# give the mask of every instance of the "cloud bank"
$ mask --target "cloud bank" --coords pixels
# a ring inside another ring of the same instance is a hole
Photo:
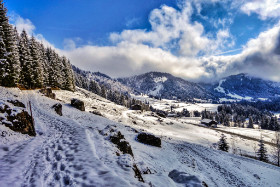
[[[146,30],[125,30],[119,33],[111,33],[109,37],[113,45],[109,46],[86,45],[81,47],[76,46],[77,39],[65,39],[64,43],[65,45],[64,49],[57,49],[58,52],[68,57],[71,61],[71,63],[85,70],[96,71],[100,71],[114,77],[121,77],[144,73],[151,71],[158,71],[167,72],[186,79],[194,81],[213,81],[228,75],[240,73],[246,73],[267,79],[276,81],[280,81],[280,21],[269,29],[259,34],[258,37],[249,40],[242,48],[239,54],[227,56],[223,56],[225,50],[234,49],[235,44],[234,37],[232,36],[228,27],[224,26],[213,35],[206,34],[203,24],[191,19],[194,12],[194,6],[202,8],[200,3],[206,3],[202,0],[194,0],[191,2],[185,1],[180,4],[179,9],[177,9],[164,5],[150,13],[149,20],[152,29]],[[255,13],[259,15],[260,19],[275,18],[280,16],[278,9],[280,5],[279,1],[273,0],[259,0],[257,4],[252,1],[245,1],[241,5],[232,3],[231,6],[237,7],[239,11],[248,14]],[[24,19],[14,23],[18,27],[28,29],[33,33],[35,28],[30,21]],[[224,24],[225,21],[219,19],[216,24]],[[213,0],[207,3],[217,3],[217,1]],[[47,42],[41,35],[41,40]]]

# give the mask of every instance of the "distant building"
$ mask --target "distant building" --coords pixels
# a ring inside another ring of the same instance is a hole
[[[201,119],[201,124],[203,124],[209,127],[211,127],[216,128],[218,123],[216,121],[209,119],[203,119],[202,121]]]

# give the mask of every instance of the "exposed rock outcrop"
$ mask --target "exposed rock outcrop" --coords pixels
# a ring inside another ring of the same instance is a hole
[[[188,173],[177,171],[179,170],[172,170],[169,174],[168,176],[175,182],[177,183],[184,184],[188,187],[201,187],[205,186],[206,183],[205,182],[203,183],[198,177],[191,175],[186,174]]]
[[[82,111],[86,111],[85,110],[84,102],[78,99],[73,98],[71,101],[71,106],[72,106]]]
[[[62,116],[63,115],[62,112],[62,105],[59,103],[57,103],[52,106],[52,107],[58,115]]]
[[[40,90],[41,93],[47,97],[52,98],[50,99],[55,99],[56,98],[55,93],[52,93],[52,89],[50,88],[44,88]]]
[[[151,134],[145,133],[141,133],[139,134],[138,134],[137,138],[136,138],[139,142],[153,146],[160,147],[161,147],[161,140],[160,138],[155,136]]]
[[[23,107],[17,107],[19,106],[23,106],[24,104],[18,101],[10,101],[7,103],[4,101],[0,101],[0,122],[7,127],[14,131],[19,132],[23,134],[27,134],[31,136],[36,136],[36,134],[34,126],[34,121],[33,119]],[[9,104],[10,103],[16,103],[17,106],[16,106]]]

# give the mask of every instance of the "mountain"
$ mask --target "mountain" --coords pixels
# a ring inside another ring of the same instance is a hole
[[[208,86],[208,90],[214,94],[218,97],[222,97],[241,100],[242,99],[248,100],[255,99],[265,100],[272,97],[280,96],[280,83],[275,82],[261,79],[247,74],[241,73],[242,74],[228,76],[222,79],[217,83],[209,87],[209,85],[203,87],[207,88]]]
[[[177,99],[186,100],[195,98],[200,99],[213,99],[214,97],[212,93],[198,84],[187,81],[181,78],[179,78],[167,73],[155,72],[151,72],[143,74],[126,78],[120,78],[117,80],[125,85],[134,89],[139,92],[149,95],[169,99]]]
[[[75,75],[76,81],[77,86],[84,88],[86,87],[82,84],[89,84],[90,81],[94,81],[101,85],[105,86],[108,89],[119,92],[124,93],[130,93],[135,91],[132,88],[125,85],[120,82],[116,79],[114,79],[107,75],[99,72],[95,72],[85,71],[78,68],[74,66],[72,66],[73,70]]]

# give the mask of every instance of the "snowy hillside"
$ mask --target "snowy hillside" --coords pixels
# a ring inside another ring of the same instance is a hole
[[[2,98],[17,99],[25,103],[31,102],[37,136],[32,138],[27,136],[12,132],[0,125],[1,134],[6,133],[0,137],[0,167],[0,183],[2,187],[9,186],[115,186],[186,186],[191,183],[212,186],[280,186],[280,168],[272,165],[247,158],[213,149],[220,136],[218,131],[193,125],[191,123],[198,123],[197,119],[182,119],[178,120],[170,118],[163,119],[148,112],[131,111],[96,95],[78,88],[76,92],[64,91],[55,91],[58,100],[53,100],[41,95],[36,91],[22,91],[0,87],[0,94]],[[124,154],[111,142],[109,137],[119,131],[123,134],[125,139],[131,146],[134,156]],[[161,148],[139,143],[135,138],[140,131],[149,132],[161,137],[162,143]],[[252,148],[253,141],[245,141],[240,138],[234,137],[236,144],[242,152],[246,150],[250,153],[254,152]],[[83,112],[71,107],[69,103],[72,98],[77,98],[85,102],[86,111]],[[63,116],[57,115],[50,107],[59,101],[63,106]],[[144,182],[139,181],[135,174],[135,167],[138,168],[143,178]],[[106,118],[92,114],[91,111],[98,111]],[[231,135],[227,135],[228,140],[232,139]]]
[[[221,80],[216,84],[209,89],[213,90],[216,95],[221,98],[225,97],[226,98],[234,100],[253,100],[251,99],[265,100],[271,97],[279,96],[280,94],[280,88],[279,83],[268,81],[258,78],[250,76],[246,74],[240,74],[236,75],[233,75],[225,78]]]
[[[117,80],[112,78],[105,74],[98,72],[96,72],[84,71],[74,66],[73,65],[73,70],[75,74],[77,87],[78,86],[82,87],[82,83],[80,83],[79,77],[81,77],[87,80],[88,81],[96,81],[99,85],[103,85],[112,90],[113,91],[115,91],[123,93],[129,93],[133,92],[133,88],[127,87],[129,86],[124,85]]]
[[[179,99],[184,100],[196,98],[203,99],[212,99],[213,95],[205,89],[195,83],[190,82],[180,78],[172,76],[171,74],[158,72],[150,72],[144,74],[127,78],[119,78],[118,80],[124,84],[142,93],[153,96],[161,97],[167,99]]]

